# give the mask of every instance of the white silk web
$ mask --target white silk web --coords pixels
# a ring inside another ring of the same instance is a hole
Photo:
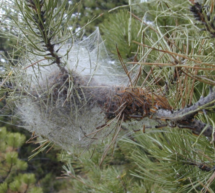
[[[30,64],[26,65],[24,69],[18,71],[17,76],[21,82],[19,89],[25,93],[17,103],[17,113],[21,118],[26,129],[39,135],[44,136],[64,149],[69,150],[73,145],[81,147],[86,147],[99,139],[105,139],[116,127],[117,122],[116,120],[109,126],[101,129],[101,126],[105,125],[107,121],[105,113],[100,104],[92,98],[98,100],[103,97],[103,93],[100,93],[96,88],[101,87],[105,87],[107,91],[111,91],[117,85],[125,86],[129,83],[127,76],[117,64],[111,60],[107,53],[105,46],[98,29],[93,33],[82,41],[71,44],[66,44],[60,47],[56,46],[55,50],[59,49],[58,53],[61,57],[62,62],[69,73],[69,78],[62,75],[60,70],[56,64],[48,65],[49,61],[37,56],[29,58]],[[139,128],[142,127],[142,122],[134,122],[129,124]],[[95,88],[95,92],[91,91]]]

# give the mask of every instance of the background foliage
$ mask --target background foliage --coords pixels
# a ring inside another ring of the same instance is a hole
[[[84,34],[88,35],[95,31],[95,27],[102,23],[103,23],[104,19],[108,17],[108,11],[113,8],[119,6],[126,5],[128,4],[127,0],[120,0],[116,1],[112,0],[107,1],[101,0],[94,1],[86,0],[80,0],[82,1],[77,0],[73,0],[68,2],[72,4],[73,5],[77,5],[74,10],[74,14],[76,14],[76,18],[75,16],[73,20],[73,29],[74,31],[78,28],[86,26],[86,33]],[[98,18],[97,19],[88,25],[85,25],[88,23],[92,20],[94,20],[94,18]]]

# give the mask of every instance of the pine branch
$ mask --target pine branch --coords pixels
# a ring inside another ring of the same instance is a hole
[[[48,9],[43,11],[44,4],[44,0],[35,0],[37,1],[30,0],[26,0],[26,4],[29,8],[33,14],[32,17],[35,23],[34,24],[35,27],[38,28],[38,34],[41,38],[43,43],[44,43],[43,47],[49,52],[47,55],[51,55],[54,59],[54,62],[51,64],[56,63],[57,65],[61,71],[62,72],[66,73],[67,71],[61,65],[61,57],[58,56],[54,49],[55,44],[52,44],[51,41],[52,40],[54,36],[53,35],[54,32],[51,31],[50,26],[48,26],[46,18],[47,18],[49,14],[47,14]]]
[[[201,97],[198,102],[197,102],[193,105],[189,107],[184,108],[180,110],[174,111],[172,111],[164,109],[160,109],[153,115],[153,119],[158,119],[167,121],[171,127],[187,128],[192,130],[193,132],[197,134],[201,134],[203,132],[204,135],[208,137],[212,137],[214,141],[215,139],[215,134],[213,131],[213,127],[202,122],[198,120],[194,119],[194,117],[198,112],[203,110],[214,105],[215,103],[215,90],[213,93],[212,91],[205,97]]]
[[[207,31],[211,34],[214,39],[215,35],[215,28],[214,24],[215,18],[213,17],[212,19],[209,11],[209,8],[207,6],[203,6],[199,3],[198,2],[196,3],[192,6],[190,7],[190,11],[193,13],[194,17],[197,21],[200,21],[202,25],[204,25]]]

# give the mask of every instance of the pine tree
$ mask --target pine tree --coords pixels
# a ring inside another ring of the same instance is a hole
[[[14,84],[16,89],[23,92],[22,98],[29,96],[34,103],[39,113],[45,109],[43,116],[44,124],[48,122],[57,123],[65,123],[61,121],[67,116],[72,116],[71,108],[76,108],[81,112],[77,118],[84,122],[81,108],[88,103],[80,103],[86,100],[86,96],[91,99],[90,107],[98,100],[102,106],[105,100],[106,119],[111,120],[105,126],[110,124],[114,117],[120,120],[116,123],[117,127],[109,128],[115,131],[113,137],[107,136],[97,143],[91,145],[88,150],[84,150],[78,145],[73,148],[63,146],[66,150],[58,157],[66,163],[64,176],[72,179],[72,192],[213,192],[214,186],[214,132],[213,128],[214,122],[214,91],[209,87],[214,85],[214,64],[213,40],[207,36],[214,36],[213,1],[208,1],[203,5],[198,3],[186,2],[182,3],[169,1],[149,1],[132,8],[134,12],[131,16],[141,23],[139,31],[141,36],[133,42],[137,45],[137,50],[134,50],[136,57],[135,61],[124,63],[119,50],[117,54],[128,77],[133,73],[125,65],[138,67],[138,73],[131,87],[115,86],[109,93],[114,93],[114,98],[105,98],[107,96],[106,90],[96,90],[95,94],[91,95],[90,86],[98,88],[98,84],[88,85],[81,75],[67,69],[62,61],[63,57],[68,57],[69,50],[64,56],[59,56],[59,50],[54,47],[68,41],[73,42],[74,35],[69,33],[66,17],[62,26],[61,19],[65,16],[71,16],[72,12],[65,14],[65,7],[57,7],[57,1],[22,1],[24,6],[17,1],[19,8],[26,23],[20,24],[15,20],[26,41],[26,52],[49,59],[46,65],[57,66],[58,73],[48,77],[54,82],[47,90],[45,86],[40,90],[28,90],[30,86],[19,77],[15,80],[24,82],[20,84]],[[82,128],[85,139],[91,141],[96,140],[101,136],[95,135],[104,129],[98,127],[95,131],[89,134]],[[135,127],[133,123],[139,121],[145,116],[154,120],[155,128],[145,122],[140,122],[144,125]],[[146,17],[151,23],[143,22],[144,14],[140,16],[139,8],[146,6],[150,15]],[[62,99],[66,103],[71,90],[74,91],[70,108],[62,108]],[[117,134],[121,129],[126,133],[125,137],[117,140]],[[52,137],[59,137],[51,132],[42,137],[47,138],[55,142]],[[67,136],[63,136],[61,124],[57,129],[63,138],[62,143],[66,141]],[[50,142],[45,139],[40,148],[45,149]],[[193,12],[196,19],[200,21],[200,25],[195,25]],[[17,95],[11,93],[10,97],[14,100]],[[117,43],[123,45],[124,38]],[[143,105],[138,105],[138,101],[144,101]],[[200,32],[200,28],[205,28],[204,32]],[[49,108],[58,104],[57,108]],[[49,112],[53,116],[46,117]],[[57,17],[47,17],[52,15],[53,14]],[[59,126],[53,123],[52,127]],[[121,107],[126,107],[118,112]],[[188,6],[192,6],[190,12]],[[76,142],[71,140],[71,144]]]

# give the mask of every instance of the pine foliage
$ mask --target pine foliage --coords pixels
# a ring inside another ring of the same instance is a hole
[[[109,15],[100,26],[101,26],[101,30],[103,34],[103,38],[105,39],[105,44],[109,52],[115,60],[116,58],[117,60],[118,56],[116,51],[118,47],[118,49],[123,59],[128,59],[133,58],[137,50],[138,45],[133,42],[129,43],[128,34],[128,29],[129,23],[128,23],[130,15],[128,11],[129,10],[119,10],[118,12],[114,12]],[[136,20],[132,17],[131,27],[131,31],[130,38],[134,41],[138,41],[138,43],[141,39],[141,35],[138,36],[138,33],[141,26],[141,23]]]
[[[75,17],[72,18],[73,24],[73,31],[75,32],[76,29],[85,27],[86,35],[88,35],[95,31],[95,27],[100,25],[104,20],[104,19],[108,17],[108,11],[116,6],[127,5],[127,0],[120,0],[116,1],[112,0],[107,1],[99,0],[95,1],[87,0],[80,0],[82,1],[76,0],[70,1],[71,5],[76,7],[74,9],[74,13]],[[88,24],[88,25],[85,24],[89,23]]]
[[[207,139],[202,137],[198,139],[193,135],[186,131],[167,129],[169,130],[149,132],[147,135],[136,135],[136,141],[124,140],[132,145],[132,149],[136,149],[132,153],[131,158],[133,163],[137,165],[137,168],[132,173],[133,176],[143,179],[145,184],[156,184],[170,192],[189,192],[197,191],[210,192],[214,190],[213,176],[214,170],[214,161],[213,155],[214,149],[213,145],[209,144]]]
[[[1,152],[0,157],[0,192],[3,193],[8,193],[6,192],[14,193],[18,192],[35,193],[41,193],[43,192],[41,188],[35,186],[36,183],[36,179],[34,174],[30,173],[25,173],[25,169],[26,170],[28,166],[26,162],[18,158],[18,148],[26,141],[25,136],[20,134],[21,133],[13,133],[7,132],[7,131],[5,127],[1,127],[0,130],[0,148]]]

